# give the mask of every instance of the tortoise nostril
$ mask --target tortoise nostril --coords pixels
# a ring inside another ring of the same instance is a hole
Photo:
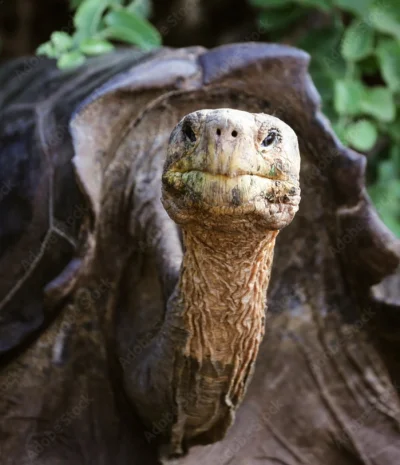
[[[221,134],[221,129],[218,128],[216,132],[219,137]]]
[[[237,137],[238,133],[235,129],[233,132],[232,130],[232,135],[234,138]]]

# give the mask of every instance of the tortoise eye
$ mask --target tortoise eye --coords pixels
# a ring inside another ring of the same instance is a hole
[[[190,140],[192,143],[196,141],[196,136],[192,128],[189,123],[185,123],[182,129],[183,132],[186,138]]]
[[[271,130],[268,134],[266,138],[263,140],[262,145],[264,147],[268,147],[274,143],[276,141],[277,137],[277,131],[275,130]]]

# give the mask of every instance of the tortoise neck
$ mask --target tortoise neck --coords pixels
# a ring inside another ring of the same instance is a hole
[[[263,335],[266,298],[266,292],[270,276],[275,242],[277,231],[270,231],[262,236],[253,236],[246,234],[230,234],[198,229],[184,231],[185,252],[179,284],[183,313],[183,324],[189,336],[184,351],[185,355],[200,361],[206,358],[225,365],[235,363],[240,359],[249,361],[255,359],[260,341]]]
[[[236,408],[243,398],[252,372],[264,331],[266,293],[271,270],[274,247],[277,231],[268,231],[262,235],[220,233],[203,229],[188,229],[183,230],[185,250],[178,282],[173,293],[168,300],[167,311],[160,330],[146,349],[146,354],[135,363],[128,375],[129,395],[142,419],[150,427],[163,419],[166,411],[172,419],[165,430],[166,450],[162,453],[168,457],[182,454],[186,446],[209,443],[221,440],[232,422]]]

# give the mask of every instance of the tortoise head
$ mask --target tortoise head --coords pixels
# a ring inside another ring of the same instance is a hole
[[[172,219],[179,224],[200,223],[206,227],[214,227],[226,230],[247,227],[265,230],[278,230],[289,224],[297,211],[300,199],[299,175],[300,159],[297,137],[293,130],[286,124],[277,118],[266,114],[255,114],[229,109],[196,111],[184,117],[171,133],[163,175],[163,204]]]

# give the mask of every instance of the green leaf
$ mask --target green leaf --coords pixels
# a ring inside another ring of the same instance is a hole
[[[322,65],[319,61],[311,61],[311,64],[309,70],[313,81],[321,97],[324,104],[333,101],[333,92],[334,78],[328,71],[326,67]]]
[[[74,51],[63,54],[60,58],[59,57],[57,64],[59,68],[63,70],[75,68],[81,65],[85,62],[85,57],[78,51]]]
[[[57,53],[52,43],[51,42],[47,42],[43,44],[42,44],[37,48],[36,52],[38,55],[42,55],[46,56],[50,58],[55,58],[57,57]]]
[[[73,41],[72,37],[68,34],[64,32],[59,32],[57,31],[52,33],[51,37],[51,41],[54,46],[54,49],[59,53],[64,52],[72,47],[73,43]]]
[[[382,160],[379,162],[378,169],[378,178],[380,183],[385,184],[394,179],[396,179],[396,175],[395,170],[393,164],[391,160]]]
[[[383,78],[391,90],[396,91],[400,91],[400,46],[395,40],[391,39],[384,39],[379,42],[376,52],[380,65]]]
[[[399,143],[400,146],[400,120],[399,118],[392,122],[393,123],[383,125],[382,130],[384,132],[388,134],[393,140],[394,141]]]
[[[302,6],[306,7],[310,7],[323,10],[325,11],[329,11],[332,7],[332,1],[330,0],[297,0],[297,3]]]
[[[272,31],[281,29],[287,27],[303,16],[305,12],[302,9],[298,8],[289,7],[284,9],[272,9],[262,13],[259,16],[259,22],[260,28],[266,31]]]
[[[309,69],[314,83],[324,103],[331,100],[333,96],[333,88],[334,82],[332,78],[324,69],[319,67],[314,66]]]
[[[335,82],[334,91],[334,105],[335,109],[339,114],[346,115],[357,115],[361,113],[361,102],[363,98],[364,94],[364,88],[361,82],[352,80],[339,80]]]
[[[384,182],[379,177],[378,182],[368,187],[368,192],[377,210],[385,224],[400,238],[400,181],[394,178],[389,181]],[[389,165],[385,170],[390,169]]]
[[[332,124],[333,129],[335,133],[339,138],[342,142],[342,143],[346,143],[346,128],[344,124],[339,122],[335,122],[337,123]]]
[[[393,1],[387,0],[376,0],[368,12],[368,21],[375,29],[381,32],[393,35],[398,39],[400,39],[400,10],[398,0]]]
[[[363,112],[374,117],[379,120],[385,122],[390,122],[394,120],[396,113],[396,109],[394,99],[392,93],[388,88],[379,86],[380,87],[364,88],[364,96],[361,102],[361,108]]]
[[[320,29],[314,29],[300,38],[296,45],[300,48],[304,49],[312,54],[312,59],[315,60],[321,57],[326,57],[328,49],[330,56],[333,52],[335,55],[342,36],[342,30],[343,28],[341,22],[336,21],[335,24],[329,27],[324,27]]]
[[[101,37],[105,39],[109,39],[111,40],[118,41],[141,47],[146,50],[151,48],[147,44],[143,45],[143,41],[141,36],[137,32],[127,28],[114,26],[112,27],[108,27],[101,32]]]
[[[376,128],[373,123],[367,120],[360,120],[356,122],[349,125],[346,131],[346,135],[345,135],[347,143],[357,150],[365,152],[371,149],[375,144],[377,139],[378,133]]]
[[[338,80],[343,80],[346,72],[346,63],[345,61],[339,52],[332,52],[332,54],[327,54],[315,57],[319,61],[326,71],[333,79]]]
[[[260,8],[277,8],[281,7],[286,6],[295,2],[295,0],[249,0],[249,2],[252,6]]]
[[[400,178],[400,145],[396,144],[391,147],[390,152],[390,158],[393,164],[394,169],[397,177]],[[400,209],[400,203],[399,205],[399,211]]]
[[[334,26],[329,28],[323,28],[319,30],[313,30],[300,40],[297,45],[310,53],[312,58],[311,63],[311,67],[315,66],[327,76],[329,76],[333,79],[343,79],[346,69],[346,63],[340,52],[339,47],[342,35],[343,26],[340,20],[336,20]]]
[[[77,30],[78,37],[78,41],[83,39],[92,37],[98,30],[102,16],[105,11],[110,4],[110,0],[84,0],[80,5],[74,17],[74,24]]]
[[[133,0],[126,8],[127,10],[136,14],[141,17],[145,18],[149,18],[151,16],[152,10],[152,5],[150,0]]]
[[[109,52],[114,49],[114,45],[107,41],[99,39],[85,39],[79,46],[80,51],[87,55],[101,55]]]
[[[371,76],[377,75],[379,72],[380,74],[379,64],[375,55],[371,55],[359,62],[358,65],[362,76],[363,74]]]
[[[344,58],[349,61],[356,61],[366,57],[372,52],[374,43],[374,32],[367,24],[358,20],[354,20],[346,30],[341,45],[341,51]]]
[[[346,11],[348,11],[358,16],[358,17],[362,17],[367,11],[373,0],[333,0],[334,5]]]
[[[70,7],[73,11],[74,10],[85,0],[70,0]]]
[[[390,216],[386,216],[382,215],[382,219],[386,226],[392,231],[395,236],[400,237],[400,222],[398,213],[395,215],[391,214]]]
[[[393,208],[391,208],[391,203],[393,202],[394,196],[389,193],[387,193],[383,200],[378,199],[374,204],[376,205],[379,214],[381,218],[384,223],[392,232],[395,236],[400,237],[400,222],[399,215],[398,211],[393,211]],[[400,202],[400,198],[398,198],[397,201]],[[388,206],[385,202],[389,202]]]
[[[330,102],[324,101],[322,107],[323,114],[327,117],[330,122],[332,126],[336,128],[338,119],[338,116],[336,112]],[[337,135],[341,138],[340,134]]]
[[[160,46],[162,41],[160,33],[147,21],[134,13],[123,10],[119,10],[117,11],[112,11],[105,16],[105,22],[109,28],[109,33],[113,35],[108,37],[138,45],[145,49],[151,49]]]

